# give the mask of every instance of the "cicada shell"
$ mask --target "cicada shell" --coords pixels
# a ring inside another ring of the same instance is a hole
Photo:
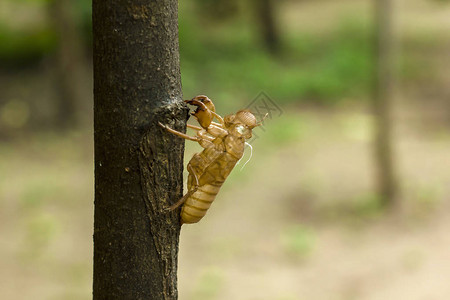
[[[252,129],[260,125],[257,121],[255,116],[248,110],[240,110],[235,114],[229,115],[223,118],[215,112],[215,106],[207,96],[201,95],[185,102],[198,107],[192,114],[201,126],[186,125],[197,131],[196,136],[190,136],[172,129],[162,124],[159,124],[170,132],[185,139],[197,142],[205,149],[202,152],[194,154],[187,166],[188,175],[187,192],[179,201],[168,209],[172,210],[182,205],[181,215],[182,223],[189,224],[198,222],[203,218],[210,207],[224,182],[244,153],[245,146],[245,142],[252,137]],[[215,118],[219,122],[213,122]]]

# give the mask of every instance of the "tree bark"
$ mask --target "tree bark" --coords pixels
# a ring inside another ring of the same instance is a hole
[[[377,183],[380,197],[384,205],[393,205],[397,192],[397,186],[393,160],[392,139],[392,103],[394,96],[395,73],[396,69],[395,64],[395,40],[393,32],[393,13],[392,0],[375,0],[375,25],[376,73],[374,91],[374,108],[376,128],[375,145],[375,160],[377,167]]]
[[[177,260],[180,225],[179,211],[167,213],[162,211],[182,197],[184,141],[171,135],[157,124],[163,123],[185,133],[188,111],[182,100],[179,60],[177,0],[150,1],[138,0],[125,0],[111,1],[93,0],[94,59],[94,124],[95,158],[94,265],[93,299],[177,299]]]

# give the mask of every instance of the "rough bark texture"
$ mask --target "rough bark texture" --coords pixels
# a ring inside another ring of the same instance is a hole
[[[172,136],[157,125],[158,120],[184,133],[188,112],[182,101],[180,78],[177,9],[177,0],[150,1],[126,0],[111,1],[93,0],[94,54],[95,203],[94,246],[94,270],[93,299],[177,299],[177,257],[180,225],[179,212],[163,213],[163,208],[169,206],[182,196],[184,140]]]
[[[384,204],[387,205],[392,205],[396,196],[397,190],[393,161],[392,138],[392,103],[394,96],[395,68],[395,50],[393,30],[393,9],[392,0],[375,0],[376,21],[376,42],[376,74],[374,92],[374,109],[376,120],[375,152],[377,168],[377,178],[379,193]]]

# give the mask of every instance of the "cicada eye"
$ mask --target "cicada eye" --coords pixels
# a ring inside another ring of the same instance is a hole
[[[243,134],[245,129],[246,128],[242,125],[238,125],[237,127],[236,125],[236,130],[241,134]]]

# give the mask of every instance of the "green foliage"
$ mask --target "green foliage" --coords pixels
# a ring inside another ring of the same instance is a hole
[[[426,186],[418,184],[417,185],[408,187],[408,190],[412,190],[409,203],[409,217],[414,221],[422,221],[426,220],[431,217],[433,217],[433,213],[440,207],[441,201],[443,197],[441,188],[437,186]]]
[[[310,101],[328,104],[353,96],[360,96],[368,92],[373,65],[371,46],[371,30],[361,22],[344,19],[341,26],[326,34],[310,36],[305,33],[299,32],[284,37],[284,48],[279,56],[275,57],[266,51],[259,38],[259,33],[250,17],[251,13],[242,14],[243,8],[235,2],[217,2],[209,0],[199,0],[194,3],[180,3],[180,46],[183,87],[185,96],[190,97],[201,93],[210,95],[217,101],[225,101],[219,105],[226,110],[232,110],[245,104],[261,91],[265,91],[281,104],[294,101]],[[6,24],[0,24],[0,62],[4,65],[25,65],[38,61],[56,47],[57,41],[55,29],[44,26],[25,30],[11,29]],[[87,45],[91,45],[91,8],[89,0],[84,0],[74,3],[79,25]],[[224,23],[208,18],[209,14],[199,17],[199,7],[223,5],[225,13],[233,15],[232,21]],[[30,1],[30,4],[48,5],[49,0]]]
[[[92,46],[93,39],[92,32],[92,0],[76,0],[73,4],[79,19],[78,25],[81,32],[81,35],[87,45]]]
[[[25,66],[34,64],[53,51],[56,47],[58,42],[57,29],[48,25],[53,23],[49,19],[45,21],[32,26],[10,26],[12,22],[8,21],[0,22],[0,65],[10,67]],[[74,13],[76,25],[79,29],[84,43],[89,46],[92,44],[92,35],[91,0],[78,0],[73,2]],[[41,15],[47,12],[49,7],[54,0],[20,0],[7,4],[13,7],[18,4],[17,10],[23,7],[30,11],[27,15],[36,16],[38,20]]]
[[[25,3],[32,4],[45,5],[55,0],[17,0],[15,1]]]
[[[375,219],[381,215],[383,208],[382,202],[378,196],[374,194],[368,194],[355,198],[352,202],[352,211],[354,215],[360,218],[365,219]]]
[[[325,34],[311,36],[302,32],[284,36],[284,47],[278,57],[271,55],[261,43],[254,21],[250,21],[250,10],[245,15],[235,2],[224,2],[224,9],[234,16],[230,22],[221,22],[207,19],[207,15],[199,17],[199,6],[209,6],[217,3],[210,0],[199,0],[194,3],[180,3],[180,45],[183,88],[186,98],[199,94],[207,94],[217,101],[225,101],[219,105],[226,110],[233,110],[254,98],[260,91],[264,91],[281,104],[294,101],[308,101],[327,104],[336,102],[346,98],[362,96],[369,91],[373,64],[371,46],[371,28],[358,21],[343,19],[341,26]],[[56,47],[57,40],[54,28],[29,28],[25,30],[12,30],[4,24],[0,24],[0,63],[9,65],[28,64],[38,61]],[[92,41],[91,28],[91,8],[89,0],[74,2],[75,13],[86,44],[90,45]],[[48,5],[48,0],[38,0],[39,5]]]
[[[45,182],[41,180],[36,180],[34,181],[30,181],[23,190],[21,194],[20,200],[21,206],[25,209],[34,209],[38,208],[55,193],[54,187],[52,186],[51,182]]]
[[[239,11],[239,0],[196,0],[192,1],[196,7],[196,15],[201,15],[201,19],[216,23],[218,21],[219,21],[236,17]]]
[[[326,220],[336,222],[340,222],[348,225],[356,229],[362,228],[360,226],[376,220],[382,216],[385,209],[379,196],[373,193],[365,193],[353,197],[340,200],[330,204],[325,205],[320,209],[318,210],[320,215]]]
[[[264,126],[265,131],[259,128],[254,129],[261,138],[262,136],[261,140],[264,144],[263,148],[265,148],[273,146],[277,148],[286,144],[298,142],[299,140],[303,140],[306,135],[310,133],[311,130],[310,125],[306,119],[306,121],[298,114],[293,114],[286,112],[279,117],[274,117],[274,119],[266,121],[265,128]]]
[[[17,99],[12,99],[0,106],[0,126],[3,126],[7,128],[12,128],[16,129],[25,126],[29,119],[30,115],[30,108],[28,104],[24,101]]]
[[[25,260],[31,259],[34,260],[39,258],[47,249],[49,245],[59,232],[60,225],[55,217],[50,214],[44,213],[36,213],[31,216],[26,225],[25,232],[23,251],[22,255]]]
[[[358,96],[369,91],[373,62],[371,48],[370,30],[357,22],[344,21],[343,25],[329,35],[312,37],[301,33],[286,39],[286,46],[281,56],[276,58],[266,52],[257,39],[257,35],[244,22],[237,22],[226,27],[210,28],[199,28],[203,25],[186,17],[180,20],[180,41],[183,84],[185,95],[189,97],[199,93],[205,93],[217,99],[227,96],[228,101],[238,101],[242,99],[250,99],[263,90],[279,101],[284,102],[308,100],[323,103],[334,102],[349,96]]]
[[[0,63],[5,66],[9,66],[26,65],[34,62],[40,59],[54,48],[57,40],[55,32],[47,28],[31,28],[27,30],[21,30],[19,31],[10,29],[7,25],[0,23]]]
[[[314,248],[316,239],[316,235],[311,229],[301,225],[295,225],[286,229],[281,235],[281,243],[286,252],[290,255],[297,259],[303,259],[310,255]]]
[[[194,297],[191,299],[200,299],[209,300],[216,299],[219,294],[220,289],[223,285],[224,278],[223,277],[223,272],[219,269],[215,267],[207,267],[203,272],[198,282],[194,291]]]

